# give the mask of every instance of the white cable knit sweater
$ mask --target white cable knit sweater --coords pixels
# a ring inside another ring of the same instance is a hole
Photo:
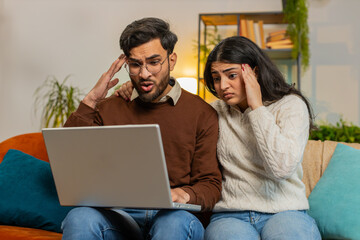
[[[309,207],[305,192],[305,186],[301,180],[303,175],[301,163],[305,146],[308,140],[309,120],[308,110],[304,101],[296,95],[289,95],[276,102],[266,106],[260,107],[252,111],[249,107],[243,114],[237,107],[230,107],[220,100],[210,104],[218,111],[220,133],[217,147],[219,160],[223,169],[222,198],[215,206],[214,211],[248,210],[271,213],[289,210],[303,210]]]

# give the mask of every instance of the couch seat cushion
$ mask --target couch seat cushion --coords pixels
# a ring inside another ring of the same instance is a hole
[[[30,240],[61,240],[62,234],[48,231],[44,230],[28,228],[12,226],[0,225],[0,239],[13,240],[25,240],[23,239]]]

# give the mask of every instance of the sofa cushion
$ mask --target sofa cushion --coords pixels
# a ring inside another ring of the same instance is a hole
[[[41,229],[59,232],[61,231],[60,227],[62,221],[71,207],[64,207],[60,206],[57,195],[49,163],[42,161],[20,151],[16,150],[9,150],[0,165],[0,224],[21,226]]]
[[[331,159],[323,175],[308,198],[310,206],[309,213],[316,221],[323,238],[326,239],[330,238],[337,239],[360,239],[360,191],[359,177],[360,175],[360,150],[355,149],[346,145],[339,143],[336,147]]]
[[[327,140],[322,143],[324,143],[323,152],[322,170],[322,172],[321,174],[322,176],[329,163],[332,157],[336,147],[339,142]],[[360,149],[360,144],[358,143],[350,143],[340,142],[341,143],[348,146],[352,147],[356,149]]]
[[[62,234],[60,233],[52,232],[39,229],[29,228],[20,227],[16,226],[0,225],[0,239],[3,240],[25,240],[23,239],[30,240],[61,240],[62,236]]]

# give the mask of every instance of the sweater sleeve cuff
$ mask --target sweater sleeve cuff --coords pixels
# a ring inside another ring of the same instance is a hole
[[[253,121],[258,120],[260,119],[265,115],[266,115],[268,111],[265,106],[260,106],[262,107],[259,107],[254,110],[250,111],[248,115],[251,122],[255,122]]]
[[[76,109],[76,113],[82,116],[86,116],[90,118],[94,118],[97,112],[96,110],[87,105],[81,101],[77,110]]]
[[[85,104],[81,101],[79,105],[75,112],[71,114],[64,125],[64,127],[85,126],[90,126],[94,125],[94,119],[95,121],[97,115],[97,111],[89,106]]]
[[[195,192],[190,188],[192,187],[186,186],[185,187],[181,187],[181,189],[185,191],[185,192],[189,194],[190,198],[189,202],[187,203],[192,204],[198,204],[196,200],[196,196]]]

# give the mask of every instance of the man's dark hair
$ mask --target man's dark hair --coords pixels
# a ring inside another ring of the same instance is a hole
[[[162,20],[157,18],[142,18],[144,19],[137,20],[128,25],[123,32],[120,37],[120,47],[128,58],[130,54],[130,50],[135,47],[139,46],[150,41],[154,39],[160,39],[162,47],[166,50],[168,54],[171,54],[178,39],[176,35],[172,32],[170,30],[169,24]]]

